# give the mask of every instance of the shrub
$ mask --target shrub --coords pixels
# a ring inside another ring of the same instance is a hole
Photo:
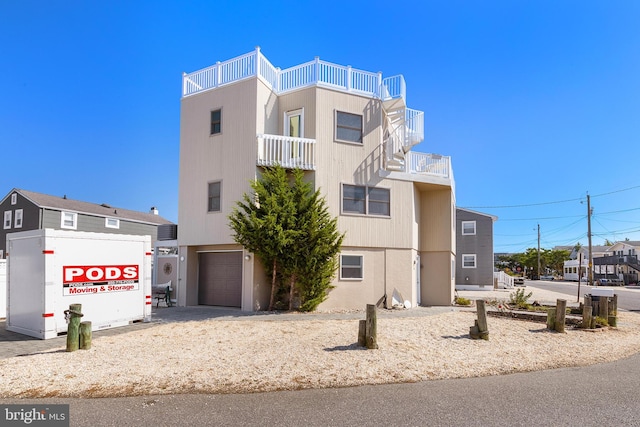
[[[467,306],[471,305],[471,300],[463,297],[457,297],[456,295],[454,302],[454,303],[458,305]]]
[[[525,289],[521,288],[510,294],[510,304],[516,305],[518,308],[527,309],[529,308],[528,300],[532,295],[532,291],[525,295]]]
[[[600,327],[609,326],[608,319],[600,316],[596,316],[595,318],[595,322],[596,326],[602,326]]]

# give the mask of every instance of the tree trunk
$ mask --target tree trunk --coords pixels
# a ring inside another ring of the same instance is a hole
[[[292,273],[290,280],[289,300],[289,311],[293,311],[293,305],[294,291],[295,287],[296,275]]]
[[[276,286],[276,260],[275,257],[273,261],[272,272],[272,278],[271,293],[269,307],[269,311],[273,311],[275,302]]]

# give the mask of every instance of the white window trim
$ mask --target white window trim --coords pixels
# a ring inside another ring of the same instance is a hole
[[[340,256],[340,265],[339,269],[340,273],[340,280],[343,281],[363,281],[364,279],[364,256],[360,254],[341,253]],[[361,277],[359,278],[346,278],[342,277],[342,264],[343,256],[348,256],[359,257],[361,261],[360,267],[361,271]]]
[[[23,209],[18,209],[15,211],[14,224],[14,228],[22,228],[23,224]]]
[[[334,141],[342,143],[350,144],[358,146],[364,146],[364,114],[354,113],[349,112],[335,109],[334,112]],[[359,142],[339,139],[337,134],[338,126],[337,120],[338,113],[342,113],[347,114],[359,116],[361,117],[362,128],[360,129],[361,135],[361,141]]]
[[[17,193],[13,193],[11,196],[11,205],[15,205],[17,202]]]
[[[77,228],[77,224],[78,214],[73,212],[61,211],[61,228],[66,229],[71,229],[76,230]],[[71,215],[73,219],[73,225],[71,226],[65,225],[65,215]]]
[[[120,227],[120,219],[117,218],[107,217],[105,219],[105,226],[106,228],[119,229]],[[115,221],[115,224],[110,224],[110,221]]]
[[[462,231],[462,235],[476,235],[477,228],[475,227],[477,226],[476,221],[462,221],[461,226],[462,228],[461,233]],[[473,224],[473,232],[465,232],[465,224]]]
[[[284,113],[283,134],[285,136],[289,136],[289,121],[290,117],[300,116],[300,138],[304,138],[305,133],[304,130],[304,108],[288,111]]]
[[[462,254],[462,268],[473,268],[473,269],[477,268],[477,255],[475,254]],[[473,266],[466,266],[465,263],[465,257],[472,257],[473,259]]]
[[[3,221],[3,229],[11,229],[12,219],[12,211],[9,210],[4,212]]]

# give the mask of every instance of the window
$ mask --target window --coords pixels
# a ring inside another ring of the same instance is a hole
[[[211,111],[211,123],[210,134],[212,135],[221,133],[221,109]]]
[[[352,213],[366,215],[371,215],[390,216],[390,190],[385,188],[371,187],[351,185],[344,184],[342,188],[343,195],[342,200],[342,209],[343,213]]]
[[[61,212],[61,228],[72,229],[77,229],[77,213],[67,212]]]
[[[15,211],[14,226],[16,228],[22,228],[23,220],[23,209],[18,209]]]
[[[462,221],[462,235],[475,235],[476,233],[476,221]]]
[[[105,218],[105,227],[108,228],[119,229],[120,221],[118,218]]]
[[[12,211],[5,211],[4,214],[3,229],[9,229],[11,228],[12,218]]]
[[[335,139],[338,141],[344,141],[349,142],[362,143],[362,133],[363,125],[362,127],[363,120],[362,115],[360,115],[336,111],[336,128]]]
[[[221,182],[212,182],[208,184],[208,212],[217,212],[221,211]]]
[[[463,268],[476,268],[476,255],[474,254],[464,254],[462,255],[463,261]]]
[[[304,122],[303,118],[304,116],[303,109],[299,109],[291,111],[285,113],[284,134],[285,136],[296,137],[304,138]]]
[[[11,205],[15,205],[17,202],[17,193],[13,193],[11,196]]]
[[[341,255],[340,262],[340,279],[355,280],[359,280],[363,279],[363,256],[359,255]]]

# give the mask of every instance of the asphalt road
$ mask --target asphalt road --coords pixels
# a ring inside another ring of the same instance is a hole
[[[70,404],[71,426],[301,426],[363,426],[382,425],[415,426],[521,426],[539,425],[562,426],[640,426],[640,405],[637,400],[640,387],[640,354],[617,362],[590,366],[490,377],[349,388],[288,391],[239,395],[176,395],[99,399],[76,399],[0,400],[0,403]]]
[[[640,311],[640,286],[622,286],[618,287],[611,287],[618,296],[618,305],[619,309],[634,311]],[[563,293],[576,296],[571,302],[578,301],[578,282],[552,281],[531,281],[527,280],[524,284],[528,287],[533,287],[546,290]],[[580,284],[580,301],[583,301],[583,295],[590,292],[591,287],[584,282]]]

